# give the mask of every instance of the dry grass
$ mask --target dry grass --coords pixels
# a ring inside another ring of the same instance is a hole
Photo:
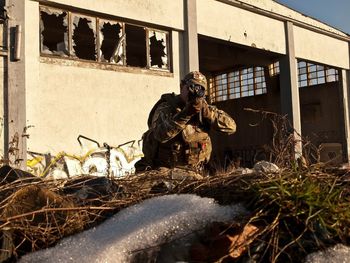
[[[259,262],[300,262],[308,253],[325,248],[336,243],[348,244],[350,235],[349,231],[350,221],[350,190],[347,172],[339,169],[327,170],[325,166],[318,165],[299,166],[294,159],[295,138],[287,124],[285,118],[274,114],[264,112],[264,116],[272,116],[275,130],[274,138],[269,148],[270,158],[282,168],[277,174],[255,174],[223,173],[200,179],[190,172],[185,177],[174,176],[173,170],[152,171],[116,180],[86,176],[73,179],[56,181],[46,181],[31,177],[18,170],[11,170],[6,167],[0,168],[0,173],[3,179],[0,183],[0,219],[1,247],[0,262],[8,258],[15,259],[26,253],[51,246],[64,237],[87,229],[101,222],[122,209],[157,195],[191,193],[206,197],[212,197],[221,204],[243,203],[252,212],[240,223],[256,225],[260,230],[248,246],[248,252],[238,258],[236,262],[246,262],[249,258]],[[317,159],[317,150],[305,142],[306,147],[303,152],[310,154],[313,160]]]

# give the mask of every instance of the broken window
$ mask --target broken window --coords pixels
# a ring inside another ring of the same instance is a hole
[[[167,34],[168,33],[160,31],[150,30],[148,31],[149,49],[150,51],[149,55],[150,67],[156,69],[168,69],[168,65],[167,44]]]
[[[303,87],[310,86],[327,83],[330,82],[338,81],[338,70],[329,67],[324,65],[314,64],[309,62],[303,61],[299,61],[298,64],[298,83],[299,87]]]
[[[100,44],[100,61],[105,62],[115,63],[120,65],[124,65],[124,44],[123,25],[122,23],[110,21],[100,20],[99,23],[99,28],[100,36],[99,34]]]
[[[251,67],[231,72],[220,74],[216,76],[210,80],[211,98],[214,101],[224,101],[230,99],[236,99],[244,97],[259,95],[267,93],[264,68],[262,67]]]
[[[125,65],[150,69],[155,70],[162,70],[169,71],[169,32],[144,27],[111,20],[107,20],[96,16],[92,16],[61,10],[55,8],[40,6],[40,10],[41,54],[50,55],[68,56],[75,59],[80,59],[120,65]]]
[[[147,55],[146,44],[146,32],[144,28],[142,27],[141,27],[128,24],[125,25],[126,45],[126,61],[128,66],[142,67],[143,68],[147,67],[147,60],[146,53]]]
[[[73,54],[78,58],[88,60],[96,60],[96,19],[91,17],[84,16],[78,15],[72,15],[72,22],[73,23],[72,30],[72,50]]]
[[[40,8],[40,15],[41,45],[41,52],[45,54],[50,54],[67,56],[69,55],[68,48],[68,16],[67,12],[59,10],[48,8]]]

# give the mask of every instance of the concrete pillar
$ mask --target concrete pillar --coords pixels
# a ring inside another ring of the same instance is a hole
[[[11,0],[7,0],[6,4],[9,18],[8,22],[9,32],[9,44],[9,57],[7,65],[8,71],[8,82],[4,92],[4,136],[4,150],[5,158],[8,159],[11,165],[24,169],[26,168],[26,102],[25,79],[24,43],[25,27],[24,19],[25,17],[25,1]]]
[[[298,85],[297,62],[295,55],[294,40],[293,30],[293,26],[292,22],[287,21],[285,24],[285,28],[287,53],[285,57],[280,60],[280,85],[281,107],[281,112],[283,115],[287,115],[295,131],[295,138],[297,142],[295,149],[295,157],[298,158],[302,153],[302,146],[299,134],[301,135],[300,107],[299,90]]]
[[[198,43],[197,20],[197,15],[196,0],[185,0],[185,30],[184,34],[185,50],[185,57],[186,73],[195,70],[199,70],[199,66]]]
[[[349,162],[350,160],[349,156],[350,154],[350,148],[349,127],[350,129],[349,120],[349,98],[350,78],[350,71],[348,70],[344,70],[344,69],[339,71],[340,79],[339,77],[340,82],[340,86],[343,110],[343,114],[342,114],[344,121],[343,120],[344,126],[345,144],[343,148],[346,159],[345,161]]]
[[[4,144],[5,146],[4,139],[4,111],[5,107],[4,100],[4,95],[5,87],[7,87],[7,63],[8,55],[7,48],[8,50],[7,43],[7,23],[6,19],[5,21],[0,20],[0,46],[1,44],[0,51],[0,105],[0,156],[4,156]],[[3,7],[3,4],[0,0],[0,6]]]

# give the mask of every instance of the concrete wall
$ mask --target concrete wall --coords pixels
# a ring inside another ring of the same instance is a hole
[[[197,5],[198,29],[198,33],[204,35],[248,46],[250,46],[271,51],[282,54],[286,53],[284,26],[283,22],[260,15],[229,5],[217,1],[209,0],[201,0]]]
[[[235,6],[229,5],[219,1],[203,0],[198,5],[198,33],[204,35],[244,45],[263,49],[282,54],[286,54],[284,26],[283,22],[269,17],[245,10]],[[346,69],[349,69],[349,51],[348,42],[341,40],[316,32],[298,26],[294,26],[295,51],[296,57]],[[242,1],[268,10],[266,5],[271,5],[271,10],[277,14],[278,11],[285,15],[287,19],[294,19],[303,23],[308,23],[313,26],[329,32],[335,33],[341,36],[346,35],[320,22],[302,15],[270,0],[266,0],[261,2]]]
[[[346,69],[349,69],[350,64],[349,59],[350,59],[349,50],[349,42],[344,41],[340,40],[324,35],[307,30],[297,26],[294,26],[293,29],[294,33],[295,49],[295,53],[296,57],[321,63],[329,65]]]
[[[24,56],[25,47],[24,38],[26,33],[25,28],[25,1],[7,0],[6,5],[9,18],[8,23],[9,31],[8,29],[10,48],[9,46],[10,58],[7,63],[8,69],[8,86],[5,86],[5,92],[8,93],[4,96],[5,112],[5,134],[4,138],[5,158],[10,160],[10,162],[15,164],[22,168],[25,168],[26,152],[26,136],[24,136],[26,124],[26,107],[25,88],[26,60]],[[23,40],[15,42],[16,29],[17,25],[21,27],[20,34],[17,35]],[[18,51],[18,58],[14,59],[15,49]],[[6,155],[10,152],[9,156]]]
[[[295,20],[308,25],[330,32],[334,33],[340,36],[348,36],[339,30],[313,18],[309,16],[303,14],[273,0],[258,0],[260,1],[252,0],[239,0],[241,5],[245,4],[249,6],[253,6],[268,12],[285,18],[291,20]],[[227,2],[236,2],[238,1],[232,0],[227,0]],[[317,8],[317,6],[314,7]]]
[[[5,89],[7,82],[7,34],[6,23],[4,22],[5,23],[0,23],[0,158],[4,158],[5,133],[4,135],[5,129],[5,120],[4,115],[5,111],[4,96],[6,94]],[[0,1],[0,7],[3,7],[4,3]]]
[[[102,5],[102,1],[86,0],[82,1],[62,0],[49,0],[44,3],[56,3],[65,5],[103,13],[129,19],[146,22],[182,30],[184,29],[183,10],[184,8],[183,1],[163,0],[135,0],[131,1],[119,0],[104,0]]]
[[[28,149],[34,151],[56,153],[63,150],[72,153],[78,152],[79,146],[76,137],[81,134],[102,142],[107,142],[112,145],[117,145],[133,139],[139,140],[146,129],[146,125],[148,114],[153,104],[159,99],[161,94],[167,92],[179,92],[180,68],[179,62],[183,60],[179,52],[181,45],[179,32],[172,31],[172,60],[173,73],[161,74],[140,69],[119,71],[111,69],[106,70],[92,62],[78,62],[70,60],[41,58],[39,52],[39,7],[37,2],[26,1],[26,12],[30,17],[26,22],[26,77],[27,124],[35,126],[29,129]],[[167,5],[174,6],[170,1],[159,5],[160,9],[156,10],[154,15],[150,14],[154,6],[153,1],[133,1],[133,5],[128,1],[105,1],[104,5],[99,4],[95,1],[84,1],[84,7],[104,11],[119,10],[114,15],[137,15],[142,6],[148,6],[151,10],[142,12],[153,19],[163,20],[166,15],[164,9]],[[62,3],[67,3],[72,1],[56,1]],[[181,4],[176,10],[181,9]],[[146,19],[144,14],[141,18]],[[179,24],[175,26],[183,26]]]

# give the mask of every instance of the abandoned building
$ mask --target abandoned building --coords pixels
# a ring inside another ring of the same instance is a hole
[[[247,166],[252,162],[260,149],[271,140],[273,129],[268,122],[259,124],[259,116],[244,109],[249,108],[287,115],[297,133],[309,138],[316,146],[323,146],[323,159],[335,159],[340,163],[349,161],[349,101],[350,36],[332,27],[271,0],[134,0],[130,1],[116,0],[82,1],[62,0],[2,0],[1,29],[2,86],[1,90],[2,102],[1,152],[5,160],[15,158],[22,167],[25,163],[27,151],[56,154],[60,151],[78,152],[77,136],[81,134],[98,141],[116,145],[133,139],[138,140],[146,129],[148,113],[161,94],[169,92],[178,93],[180,80],[188,71],[200,69],[209,79],[208,99],[219,108],[224,109],[236,120],[238,128],[234,136],[213,135],[215,146],[213,155],[220,160],[239,153]]]

